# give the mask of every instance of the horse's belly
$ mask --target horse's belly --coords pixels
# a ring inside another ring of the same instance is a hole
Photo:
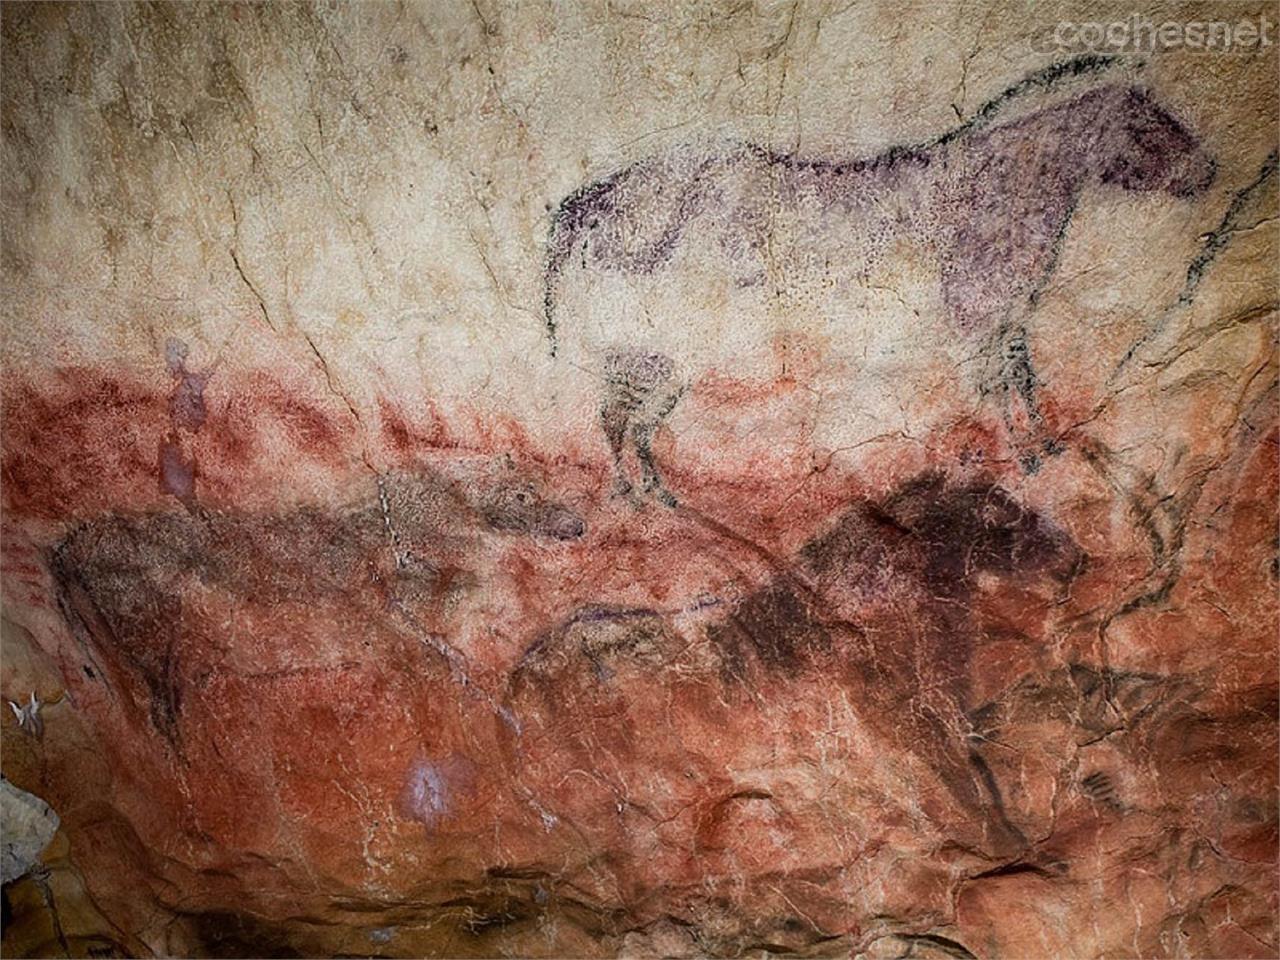
[[[972,404],[974,346],[946,322],[936,257],[927,243],[880,235],[848,236],[814,229],[813,223],[779,216],[762,244],[725,244],[722,230],[691,230],[670,262],[648,273],[630,273],[589,264],[566,271],[561,287],[557,316],[564,356],[577,369],[601,377],[606,355],[620,349],[665,355],[692,392],[672,420],[673,427],[699,409],[699,383],[737,381],[759,384],[800,376],[808,389],[797,393],[795,402],[813,404],[806,417],[819,443],[832,447],[848,446],[936,415],[933,411]],[[803,371],[796,368],[796,344],[803,344]]]
[[[661,354],[674,359],[683,370],[718,365],[728,358],[753,356],[768,344],[776,320],[770,317],[764,285],[746,282],[729,272],[688,266],[675,270],[658,270],[646,275],[604,270],[581,270],[565,287],[558,312],[561,340],[567,355],[593,370],[608,352],[623,348]]]
[[[928,250],[899,244],[882,260],[867,271],[845,276],[820,293],[815,309],[802,311],[819,319],[826,359],[813,378],[823,402],[814,405],[811,427],[814,443],[829,449],[848,448],[883,435],[914,432],[918,425],[955,417],[972,408],[980,375],[981,352],[974,338],[960,334],[948,319],[940,291],[937,264]]]

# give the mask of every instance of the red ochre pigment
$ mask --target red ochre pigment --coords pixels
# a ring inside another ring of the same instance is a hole
[[[1025,858],[1047,815],[998,746],[1002,726],[1042,709],[1069,745],[1102,736],[1178,680],[1117,670],[1100,659],[1096,599],[1130,546],[1083,547],[1070,512],[1052,518],[1021,500],[1026,477],[996,428],[967,422],[920,442],[883,446],[859,464],[800,444],[772,460],[734,461],[731,447],[687,449],[667,430],[654,443],[678,507],[615,495],[609,454],[593,423],[573,453],[542,450],[517,424],[385,397],[360,419],[335,395],[262,372],[198,374],[171,364],[168,378],[72,368],[4,386],[5,590],[47,614],[35,639],[57,665],[68,694],[100,733],[94,743],[119,816],[83,856],[134,859],[140,876],[205,877],[193,915],[280,915],[272,899],[312,876],[318,897],[383,898],[452,882],[516,898],[515,917],[555,890],[606,927],[621,903],[651,921],[685,897],[711,897],[729,917],[764,898],[785,919],[787,890],[805,884],[810,913],[824,930],[852,933],[843,899],[894,849],[948,843],[967,872]],[[1177,764],[1236,750],[1252,715],[1237,706],[1205,728],[1187,713],[1185,744],[1163,743]],[[716,376],[691,403],[786,403],[792,383],[736,383]],[[770,763],[780,751],[817,765],[839,817],[814,818],[814,798]],[[1058,811],[1057,844],[1122,809],[1112,778],[1097,774],[1093,813]],[[54,770],[49,796],[68,822],[92,820],[98,807]],[[1246,822],[1224,829],[1222,845],[1246,857],[1266,841]],[[913,878],[923,912],[947,909],[943,876]],[[1259,444],[1247,475],[1273,487],[1273,440]],[[1231,542],[1252,543],[1252,522],[1238,509]],[[1257,597],[1257,584],[1240,582],[1222,592]],[[1242,702],[1269,696],[1246,683]],[[1042,851],[1034,869],[1057,870]]]

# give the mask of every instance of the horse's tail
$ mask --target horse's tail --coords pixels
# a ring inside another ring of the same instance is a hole
[[[555,314],[557,287],[564,266],[575,244],[577,230],[564,215],[566,206],[562,203],[553,216],[549,235],[544,267],[543,312],[546,334],[548,338],[552,357],[556,357],[558,342]]]
[[[566,197],[552,214],[544,267],[543,315],[552,358],[556,355],[558,344],[558,330],[555,316],[558,284],[565,265],[574,251],[586,240],[582,233],[613,210],[614,202],[614,189],[618,179],[618,174],[588,184]]]

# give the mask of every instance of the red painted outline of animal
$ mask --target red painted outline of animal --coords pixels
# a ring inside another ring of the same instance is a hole
[[[944,313],[956,337],[990,336],[986,351],[996,368],[980,389],[1001,395],[1006,429],[1025,452],[1023,466],[1029,473],[1039,466],[1039,455],[1058,450],[1046,431],[1036,394],[1039,382],[1028,344],[1025,321],[1056,265],[1065,232],[1084,191],[1098,186],[1187,197],[1205,190],[1215,177],[1215,163],[1200,147],[1197,138],[1147,92],[1129,85],[1102,85],[1001,124],[991,121],[1001,105],[1015,96],[1108,66],[1103,58],[1083,58],[1036,73],[989,103],[968,123],[925,144],[895,147],[870,157],[825,159],[778,152],[741,142],[714,152],[685,147],[647,158],[582,187],[561,202],[553,217],[545,265],[544,315],[553,357],[560,342],[560,284],[573,266],[594,276],[671,277],[685,249],[718,250],[738,289],[759,288],[763,297],[787,244],[774,229],[780,213],[789,217],[800,268],[825,241],[856,244],[855,257],[874,265],[904,236],[933,250]],[[624,341],[605,349],[605,393],[600,416],[618,467],[620,488],[630,490],[622,458],[627,441],[639,460],[645,490],[671,505],[676,500],[664,487],[647,444],[684,389],[673,373],[638,387],[639,374],[674,369],[678,360]],[[1018,427],[1017,406],[1027,427]],[[835,237],[832,224],[846,227]]]
[[[50,565],[68,623],[116,689],[130,690],[149,713],[150,725],[180,754],[182,750],[183,699],[190,683],[199,682],[182,656],[200,620],[183,612],[205,601],[192,599],[213,590],[262,608],[286,609],[293,604],[319,605],[339,599],[354,618],[362,607],[395,612],[394,619],[471,689],[466,655],[422,626],[421,614],[443,608],[472,579],[487,539],[525,537],[548,543],[578,540],[587,532],[583,518],[553,497],[537,472],[505,457],[479,456],[392,471],[366,483],[351,500],[300,504],[271,511],[210,510],[196,504],[183,511],[105,514],[73,527],[50,551]],[[26,712],[34,724],[38,704]]]

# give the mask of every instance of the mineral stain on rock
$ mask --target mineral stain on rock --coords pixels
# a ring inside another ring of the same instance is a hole
[[[409,773],[405,788],[404,803],[411,815],[428,827],[434,826],[437,821],[448,814],[450,803],[450,789],[443,770],[438,766],[424,760],[415,763]]]

